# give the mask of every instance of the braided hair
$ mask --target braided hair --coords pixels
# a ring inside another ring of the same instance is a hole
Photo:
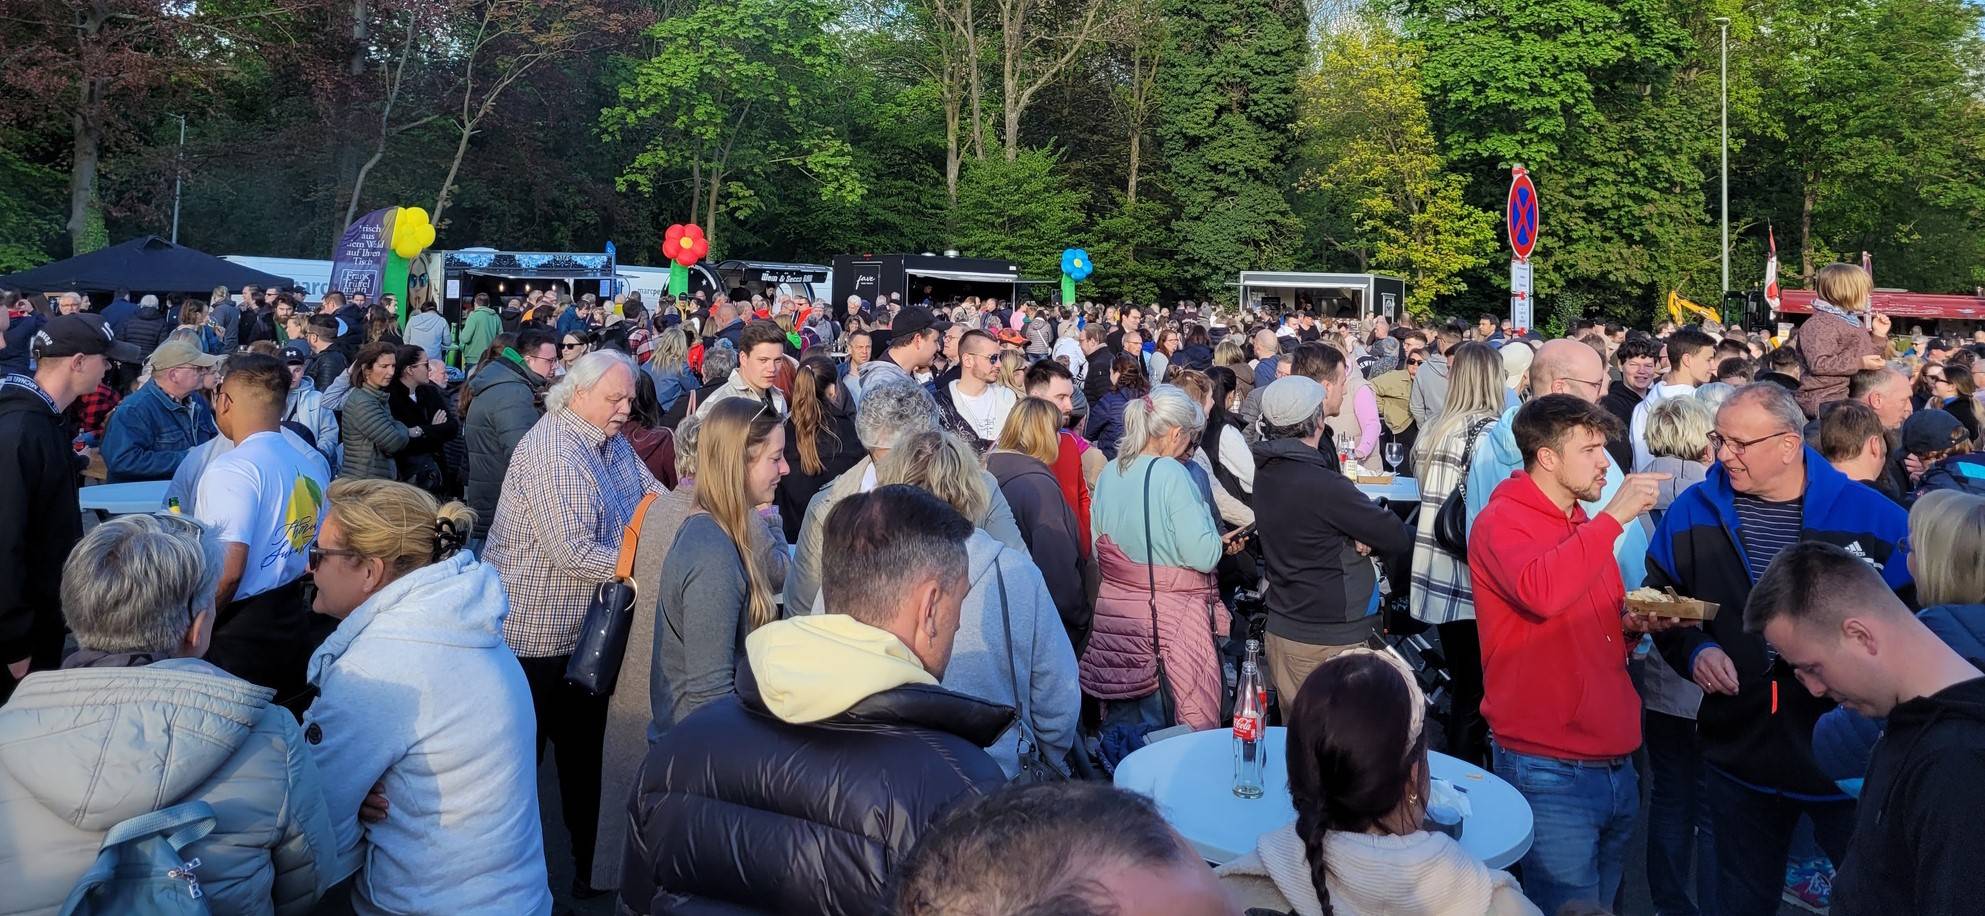
[[[1326,835],[1331,831],[1391,831],[1385,823],[1421,790],[1413,784],[1417,773],[1425,773],[1426,739],[1414,710],[1418,692],[1391,660],[1373,651],[1352,651],[1321,664],[1303,684],[1294,703],[1288,732],[1287,763],[1292,799],[1297,815],[1295,830],[1302,841],[1323,916],[1333,916],[1327,882]]]

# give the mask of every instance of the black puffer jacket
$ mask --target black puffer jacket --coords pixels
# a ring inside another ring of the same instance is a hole
[[[492,524],[505,475],[517,444],[543,414],[542,398],[549,384],[540,376],[507,356],[499,356],[481,366],[468,382],[472,395],[464,418],[462,435],[466,451],[465,500],[476,513],[476,536],[485,536]]]
[[[148,356],[164,340],[175,322],[166,316],[160,305],[140,306],[117,333],[118,339],[132,344]]]
[[[884,690],[821,722],[801,725],[784,722],[767,710],[747,661],[740,657],[734,694],[704,706],[672,728],[650,751],[630,804],[630,823],[617,910],[621,914],[881,914],[890,868],[906,856],[926,829],[955,801],[996,791],[1006,780],[1002,771],[982,750],[1011,725],[1013,709],[928,685],[911,684]]]

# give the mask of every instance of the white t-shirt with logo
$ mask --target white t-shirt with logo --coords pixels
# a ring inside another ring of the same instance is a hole
[[[997,442],[1009,414],[1017,402],[1018,396],[1011,389],[999,384],[990,385],[978,396],[968,396],[961,389],[958,382],[950,382],[950,391],[954,408],[981,439]]]
[[[307,551],[319,533],[330,474],[324,457],[314,449],[298,446],[279,432],[259,432],[248,437],[227,453],[214,458],[199,478],[194,504],[196,517],[217,528],[219,541],[246,545],[249,553],[234,600],[250,597],[293,582],[307,571]]]

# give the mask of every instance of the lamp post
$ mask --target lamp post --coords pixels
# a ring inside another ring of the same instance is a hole
[[[1720,120],[1721,156],[1720,196],[1721,200],[1720,226],[1721,234],[1720,252],[1721,264],[1721,293],[1730,291],[1729,237],[1728,140],[1728,39],[1730,19],[1726,17],[1717,17],[1721,38]]]
[[[172,243],[177,244],[180,212],[181,193],[183,178],[183,149],[186,137],[187,123],[186,115],[181,114],[168,114],[169,117],[176,118],[179,122],[179,143],[175,155],[175,178],[174,197],[170,239]]]

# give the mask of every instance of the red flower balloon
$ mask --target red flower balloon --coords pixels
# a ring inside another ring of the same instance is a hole
[[[691,266],[701,260],[708,254],[709,245],[700,226],[693,224],[674,224],[667,229],[662,247],[662,253],[671,260],[685,267]]]

